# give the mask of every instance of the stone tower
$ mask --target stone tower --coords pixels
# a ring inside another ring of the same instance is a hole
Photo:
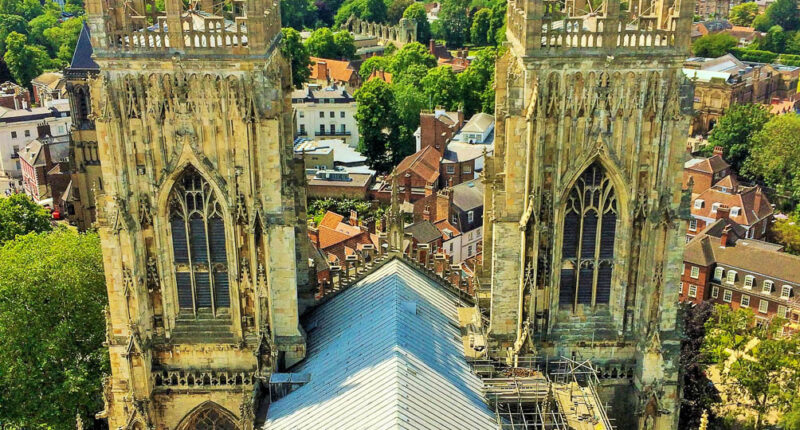
[[[90,85],[104,186],[97,196],[97,222],[102,242],[109,298],[108,335],[112,375],[105,385],[106,415],[111,429],[252,429],[254,391],[272,371],[287,367],[305,357],[305,338],[297,318],[309,298],[305,222],[305,196],[302,164],[293,161],[289,66],[278,50],[281,33],[278,1],[255,0],[196,1],[166,0],[164,11],[155,0],[87,0],[92,45],[100,72]]]
[[[584,0],[508,0],[508,52],[498,60],[496,74],[496,149],[486,166],[483,288],[491,288],[489,340],[491,355],[512,361],[515,355],[532,354],[542,357],[573,357],[593,360],[603,381],[600,392],[620,428],[676,429],[679,397],[678,364],[680,336],[677,307],[684,233],[681,221],[681,168],[692,103],[692,87],[680,70],[688,52],[694,2],[687,0],[633,0],[629,10],[620,10],[620,1],[588,2]]]

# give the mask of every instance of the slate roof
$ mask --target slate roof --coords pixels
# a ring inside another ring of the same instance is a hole
[[[453,187],[453,204],[458,208],[465,211],[477,208],[483,206],[483,202],[484,186],[482,181],[478,180],[471,180],[473,181],[464,182]]]
[[[420,243],[430,243],[442,237],[442,234],[436,226],[429,220],[423,220],[404,228],[405,232],[409,234]]]
[[[99,70],[99,66],[92,58],[93,50],[90,38],[90,31],[85,21],[79,35],[79,37],[70,66],[71,69],[78,69]]]
[[[472,117],[464,126],[461,131],[462,132],[485,133],[495,120],[494,116],[486,113],[481,112],[472,116]]]
[[[331,300],[312,311],[304,324],[308,334],[307,358],[289,370],[296,374],[308,374],[309,382],[270,405],[263,430],[294,429],[497,429],[494,413],[483,402],[481,381],[470,369],[465,360],[458,323],[455,297],[400,260],[393,260]]]

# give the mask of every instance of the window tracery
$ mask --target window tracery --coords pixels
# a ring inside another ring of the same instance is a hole
[[[585,170],[571,190],[567,200],[563,230],[561,277],[559,295],[559,305],[566,306],[589,305],[608,304],[610,299],[617,215],[617,201],[610,179],[601,165],[596,161]]]
[[[218,316],[226,313],[230,306],[229,284],[224,221],[221,207],[210,185],[195,168],[188,167],[175,184],[169,199],[169,214],[176,282],[180,312],[193,314],[202,313]]]
[[[215,404],[211,404],[201,408],[186,418],[183,425],[178,426],[183,430],[238,430],[238,427],[230,415],[222,411]]]

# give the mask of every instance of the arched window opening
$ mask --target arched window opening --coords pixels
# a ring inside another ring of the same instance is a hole
[[[198,314],[217,316],[228,313],[230,301],[225,232],[222,210],[210,185],[195,168],[188,167],[176,183],[170,195],[170,225],[172,240],[179,308],[181,313]]]
[[[230,414],[223,411],[217,406],[209,402],[209,405],[204,407],[202,406],[189,416],[185,418],[178,428],[182,430],[238,430],[238,426],[235,423],[233,418]]]
[[[580,304],[593,306],[599,304],[609,304],[610,297],[617,215],[617,205],[613,187],[604,169],[599,163],[595,162],[585,170],[576,182],[567,199],[563,230],[561,275],[559,295],[559,305],[574,307]]]

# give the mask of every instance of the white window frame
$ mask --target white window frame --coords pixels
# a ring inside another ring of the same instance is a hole
[[[697,266],[691,266],[690,277],[694,279],[698,279],[699,277],[699,267]]]
[[[471,210],[467,212],[467,221],[470,223],[474,222],[474,211]]]
[[[759,303],[758,312],[764,314],[768,313],[769,300],[761,299]]]
[[[735,206],[731,208],[731,212],[730,215],[733,216],[740,216],[741,214],[741,207]]]
[[[748,289],[752,289],[753,286],[755,282],[755,278],[751,275],[745,275],[744,280],[744,288]]]
[[[714,273],[714,280],[721,282],[723,278],[724,274],[724,269],[721,267],[716,267]]]
[[[782,318],[788,318],[788,307],[784,305],[778,305],[777,310],[777,316],[781,317]]]
[[[712,286],[711,293],[711,297],[715,299],[717,299],[719,296],[719,287],[717,286]]]
[[[688,229],[691,231],[696,231],[697,229],[697,219],[691,218],[693,219],[689,220],[689,224]]]
[[[749,307],[750,303],[750,296],[745,294],[742,294],[740,300],[740,306],[743,307]]]
[[[697,209],[702,209],[704,206],[704,200],[700,199],[696,199],[694,203],[694,208]]]
[[[723,301],[727,303],[731,303],[732,299],[732,290],[725,289],[723,292]]]
[[[725,281],[727,284],[732,285],[735,283],[737,272],[733,270],[729,270],[727,273]]]
[[[472,173],[472,171],[471,166],[467,165],[464,165],[462,169],[462,173],[468,174],[466,173]]]
[[[455,174],[455,166],[451,164],[448,164],[446,167],[446,173],[449,174]]]
[[[720,204],[721,203],[716,202],[714,204],[713,202],[711,209],[711,213],[716,213],[718,208],[719,208]]]
[[[697,296],[697,286],[692,284],[690,284],[688,290],[688,297],[692,298],[696,298]]]
[[[780,297],[784,300],[788,300],[791,296],[792,291],[792,287],[789,285],[783,285],[781,289],[781,293]]]
[[[762,293],[771,294],[773,289],[774,283],[773,281],[769,280],[764,280],[762,284]]]

